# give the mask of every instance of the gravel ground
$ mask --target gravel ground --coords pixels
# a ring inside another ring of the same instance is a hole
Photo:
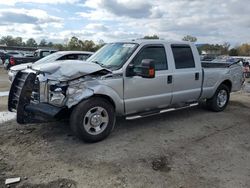
[[[250,94],[245,92],[239,92],[232,94],[229,106],[224,112],[214,113],[198,107],[168,113],[152,117],[129,121],[118,119],[116,128],[106,140],[93,144],[84,143],[73,136],[67,122],[62,122],[42,124],[19,125],[13,120],[0,124],[0,187],[4,187],[5,178],[20,177],[22,181],[10,187],[40,187],[44,188],[71,187],[151,187],[188,188],[214,188],[218,187],[227,188],[250,188]],[[0,97],[0,111],[7,111],[7,97]],[[2,82],[4,75],[0,73],[0,91],[5,91],[9,84]]]

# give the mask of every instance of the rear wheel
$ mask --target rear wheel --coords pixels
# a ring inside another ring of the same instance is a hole
[[[228,87],[225,85],[223,84],[219,86],[214,95],[212,98],[207,100],[206,103],[207,107],[211,110],[217,112],[223,111],[226,107],[229,101],[230,96],[230,92]]]
[[[111,132],[114,126],[115,122],[115,114],[113,105],[108,101],[105,99],[95,97],[97,98],[91,98],[80,103],[75,107],[71,114],[70,121],[71,128],[75,135],[79,137],[81,139],[86,142],[97,142],[102,140],[108,136]]]

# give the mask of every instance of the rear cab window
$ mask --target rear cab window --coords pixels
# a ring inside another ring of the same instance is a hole
[[[182,69],[195,68],[195,62],[192,50],[190,46],[185,44],[180,44],[182,45],[176,44],[172,44],[171,47],[175,63],[175,68],[178,69]]]

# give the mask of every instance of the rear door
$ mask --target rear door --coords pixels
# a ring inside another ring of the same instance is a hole
[[[158,44],[160,45],[149,45],[143,46],[131,62],[130,64],[132,64],[136,66],[141,64],[142,59],[152,59],[155,61],[155,65],[156,71],[155,78],[147,79],[149,78],[143,78],[139,76],[127,77],[124,78],[124,96],[125,108],[126,114],[131,114],[140,112],[145,111],[154,110],[159,108],[163,108],[167,106],[171,103],[172,93],[172,84],[167,84],[167,77],[173,72],[169,69],[165,47],[166,46]]]
[[[198,53],[190,45],[184,44],[172,44],[171,46],[173,58],[174,65],[173,78],[173,95],[172,104],[174,104],[182,102],[191,102],[196,101],[199,97],[201,93],[202,81],[202,71],[201,67],[200,62],[197,58],[199,57]],[[195,53],[195,56],[192,54]]]

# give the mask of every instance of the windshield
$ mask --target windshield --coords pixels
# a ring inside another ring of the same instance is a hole
[[[56,53],[51,54],[43,58],[42,58],[34,63],[34,64],[38,65],[36,64],[47,63],[52,62],[58,59],[61,55],[61,53],[60,52],[56,52]]]
[[[87,61],[99,64],[100,65],[103,67],[108,68],[114,70],[118,69],[125,63],[135,50],[137,48],[138,44],[132,43],[109,43],[111,44],[107,44],[104,46],[93,55],[89,58],[88,57]]]

